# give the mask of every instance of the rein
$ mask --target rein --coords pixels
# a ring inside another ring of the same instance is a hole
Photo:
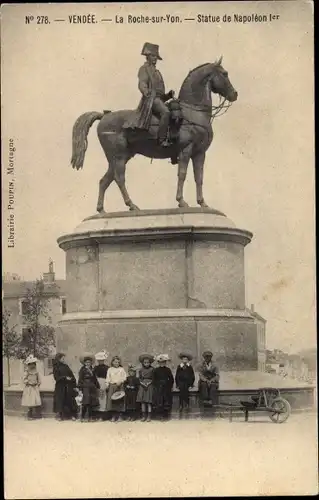
[[[225,104],[226,100],[226,98],[222,98],[219,94],[219,102],[217,106],[212,106],[204,105],[202,106],[198,105],[194,105],[183,102],[181,102],[181,106],[183,107],[184,106],[196,111],[209,113],[210,115],[210,124],[216,118],[226,113],[230,107],[231,107],[232,103],[227,101],[227,104]],[[192,122],[184,118],[184,120],[195,125],[198,125],[194,122]]]
[[[226,113],[231,106],[232,104],[232,102],[227,101],[227,103],[225,105],[226,99],[227,98],[222,98],[219,94],[219,104],[216,106],[212,106],[211,122],[212,124],[213,119],[217,117],[221,116]]]

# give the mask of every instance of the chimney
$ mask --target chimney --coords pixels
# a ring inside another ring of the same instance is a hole
[[[49,260],[49,271],[45,273],[43,273],[43,279],[44,283],[54,283],[55,281],[54,264],[51,258]]]
[[[254,304],[251,304],[251,310],[254,314],[255,311]]]

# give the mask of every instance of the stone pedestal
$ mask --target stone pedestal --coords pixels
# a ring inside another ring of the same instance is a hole
[[[204,350],[211,349],[221,370],[257,370],[257,336],[254,321],[245,308],[244,247],[251,241],[252,233],[239,229],[222,213],[207,209],[174,209],[136,212],[125,212],[97,215],[84,220],[72,233],[58,238],[58,244],[66,253],[67,312],[63,317],[58,334],[58,350],[65,351],[73,367],[78,368],[78,359],[83,351],[97,351],[105,348],[111,355],[120,354],[125,365],[130,362],[136,363],[138,355],[145,351],[155,353],[165,352],[171,355],[173,367],[178,364],[178,353],[184,349],[194,354],[196,364]]]

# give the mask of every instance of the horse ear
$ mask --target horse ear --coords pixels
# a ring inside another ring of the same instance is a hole
[[[216,64],[220,66],[222,63],[223,57],[222,54]]]

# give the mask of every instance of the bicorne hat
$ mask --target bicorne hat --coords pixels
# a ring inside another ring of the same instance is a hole
[[[163,60],[162,59],[159,54],[159,47],[158,45],[147,42],[146,42],[143,47],[141,54],[142,55],[146,56],[149,55],[155,55],[159,60]]]

